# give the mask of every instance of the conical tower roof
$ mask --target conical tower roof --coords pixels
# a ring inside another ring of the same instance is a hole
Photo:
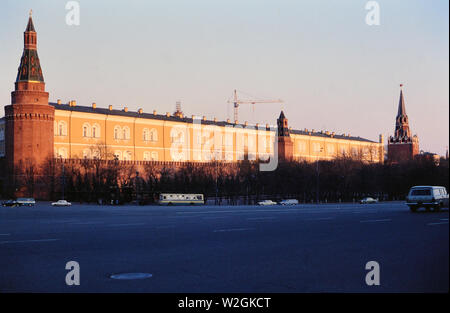
[[[27,26],[24,35],[24,48],[17,74],[16,82],[44,82],[44,80],[36,47],[37,47],[37,34],[36,34],[32,18],[30,13]]]

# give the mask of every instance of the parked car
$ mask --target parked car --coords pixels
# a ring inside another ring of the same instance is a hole
[[[449,207],[449,196],[445,187],[439,186],[413,186],[410,190],[406,199],[406,203],[409,207],[412,212],[416,212],[419,208],[424,207],[428,212],[432,207],[435,211],[439,211],[443,207]]]
[[[34,198],[17,198],[16,202],[21,206],[34,206],[35,204],[36,203]]]
[[[16,200],[7,200],[2,202],[2,206],[6,207],[7,206],[14,207],[19,206],[19,205]]]
[[[367,204],[378,203],[378,199],[375,199],[371,197],[366,197],[360,200],[361,205],[362,204]]]
[[[277,203],[271,200],[265,200],[258,202],[258,205],[276,205]]]
[[[57,202],[53,202],[52,205],[53,206],[71,206],[71,203],[65,200],[58,200]]]
[[[286,199],[284,200],[283,200],[279,203],[282,205],[297,205],[299,203],[297,199]]]

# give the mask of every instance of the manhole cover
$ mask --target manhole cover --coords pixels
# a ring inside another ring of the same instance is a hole
[[[123,273],[119,274],[114,274],[109,277],[112,279],[123,280],[127,280],[144,279],[152,277],[152,274],[148,273]]]

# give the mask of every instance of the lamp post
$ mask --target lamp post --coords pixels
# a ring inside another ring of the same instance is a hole
[[[62,173],[61,177],[62,189],[62,198],[64,201],[65,197],[65,174],[64,161],[61,155],[60,158],[62,165]]]
[[[316,203],[319,204],[319,197],[320,189],[319,191],[320,185],[320,180],[319,182],[320,177],[319,172],[319,157],[321,152],[323,152],[323,147],[320,147],[318,157],[317,155],[316,164],[316,173],[317,177],[316,184]]]

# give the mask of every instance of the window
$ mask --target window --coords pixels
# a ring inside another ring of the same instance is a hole
[[[123,129],[123,135],[122,139],[127,140],[131,139],[130,138],[130,131],[129,127],[125,126]]]
[[[149,141],[150,139],[150,133],[148,129],[146,128],[144,128],[143,133],[143,141]]]
[[[341,146],[340,149],[341,156],[342,155],[344,156],[347,155],[347,148],[346,146]]]
[[[114,139],[117,140],[121,139],[121,127],[119,126],[115,126],[114,131]]]
[[[83,158],[88,159],[92,158],[91,157],[91,150],[89,149],[84,149],[83,152]]]
[[[100,151],[98,149],[94,149],[92,152],[92,158],[95,159],[100,159]]]
[[[131,161],[132,159],[132,153],[129,151],[127,151],[123,153],[123,160],[127,161]]]
[[[356,157],[358,155],[358,151],[356,147],[352,147],[351,150],[353,158],[354,157]]]
[[[150,141],[154,141],[152,142],[158,141],[158,138],[156,129],[151,129],[150,134]]]
[[[300,153],[305,153],[307,149],[306,148],[306,142],[302,141],[299,141],[298,145],[298,149]]]
[[[320,143],[313,143],[313,150],[315,153],[319,153],[323,151],[323,148],[322,148]]]
[[[5,138],[5,132],[3,128],[0,128],[0,139],[2,142]]]
[[[82,133],[83,137],[90,137],[91,135],[91,127],[89,123],[84,123],[82,129]]]
[[[56,156],[58,158],[67,158],[67,152],[66,148],[59,148]]]
[[[94,124],[92,128],[92,137],[95,138],[99,138],[100,136],[100,126],[98,124]]]
[[[158,153],[154,151],[151,153],[151,160],[154,161],[158,161]]]
[[[59,121],[57,124],[57,135],[60,136],[67,136],[67,123],[64,121]]]
[[[411,195],[416,196],[427,196],[431,195],[431,193],[430,189],[415,189],[411,191]]]
[[[114,158],[118,160],[122,160],[122,152],[120,151],[115,151],[114,154]]]
[[[143,160],[145,161],[149,161],[150,159],[150,152],[146,151],[143,153]]]
[[[362,150],[363,155],[366,159],[369,155],[370,153],[370,151],[368,147],[364,147]]]
[[[173,143],[184,143],[184,130],[173,128],[170,134],[172,144]]]
[[[333,155],[335,152],[335,148],[333,144],[328,144],[327,146],[327,150],[328,154]]]

